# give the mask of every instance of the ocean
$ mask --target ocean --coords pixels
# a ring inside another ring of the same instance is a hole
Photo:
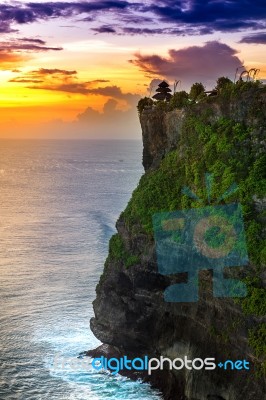
[[[162,398],[149,385],[131,381],[118,375],[113,376],[106,372],[99,372],[55,363],[56,357],[76,360],[78,353],[101,344],[90,331],[89,322],[93,315],[92,302],[95,297],[95,290],[107,255],[109,238],[115,231],[115,222],[125,207],[143,171],[141,163],[142,143],[135,141],[4,141],[0,142],[0,311],[0,362],[1,374],[0,400],[97,400],[134,399],[156,400]]]

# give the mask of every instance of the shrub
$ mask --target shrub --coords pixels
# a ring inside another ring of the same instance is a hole
[[[170,111],[170,107],[168,102],[164,101],[157,101],[155,104],[156,109],[157,111],[162,113]]]
[[[140,262],[140,260],[139,256],[131,254],[126,250],[122,237],[118,233],[114,235],[110,238],[109,245],[109,250],[108,261],[113,260],[120,262],[121,262],[127,267],[129,267],[136,264]]]
[[[194,103],[203,92],[204,94],[205,88],[202,83],[195,82],[191,87],[189,95],[190,100],[194,101]]]
[[[151,107],[154,103],[152,99],[147,97],[143,97],[145,98],[140,99],[138,103],[137,108],[139,115],[141,114],[146,107]]]
[[[221,77],[217,79],[216,84],[215,90],[217,90],[219,92],[225,88],[232,85],[234,83],[227,77]]]
[[[257,329],[253,329],[249,330],[249,343],[253,348],[257,357],[261,356],[266,355],[266,323],[262,323]]]
[[[181,108],[189,104],[189,97],[188,93],[184,91],[179,91],[181,92],[176,92],[172,97],[169,103],[170,109],[172,110],[177,108]]]

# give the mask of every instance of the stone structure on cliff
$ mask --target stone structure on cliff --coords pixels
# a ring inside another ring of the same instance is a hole
[[[140,117],[143,136],[143,164],[146,171],[125,210],[117,221],[117,233],[110,241],[109,254],[97,290],[97,296],[94,305],[95,316],[91,321],[91,328],[96,337],[106,345],[89,355],[127,355],[133,357],[149,356],[154,357],[164,356],[172,359],[187,356],[191,359],[213,357],[218,360],[249,360],[251,370],[233,371],[216,368],[212,371],[199,370],[161,371],[151,375],[136,374],[162,391],[164,399],[173,400],[263,400],[266,391],[263,371],[265,360],[262,349],[265,338],[265,290],[266,281],[265,266],[265,208],[266,204],[265,183],[266,113],[266,90],[251,84],[237,93],[220,95],[184,109],[167,112],[152,109],[143,111]],[[241,201],[243,206],[250,261],[248,268],[241,270],[240,278],[245,278],[249,288],[249,295],[240,302],[230,298],[214,298],[212,294],[212,277],[208,271],[202,271],[199,301],[194,303],[170,303],[164,301],[163,292],[171,283],[186,282],[186,275],[168,276],[159,274],[157,264],[151,219],[154,212],[196,207],[194,202],[181,193],[182,186],[187,185],[197,190],[201,185],[204,173],[208,171],[214,174],[218,182],[213,193],[217,198],[235,180],[241,190],[228,201]],[[134,378],[134,372],[129,375]]]

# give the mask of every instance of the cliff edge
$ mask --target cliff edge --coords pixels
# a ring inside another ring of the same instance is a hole
[[[91,328],[96,337],[106,345],[107,352],[135,357],[149,356],[154,357],[164,356],[171,358],[199,358],[214,357],[218,360],[249,360],[250,370],[225,370],[217,368],[212,371],[189,369],[159,371],[150,377],[144,373],[140,376],[162,392],[164,399],[193,400],[244,400],[263,399],[266,391],[265,380],[265,368],[266,302],[265,297],[266,275],[265,216],[266,194],[266,90],[251,82],[232,92],[225,92],[216,97],[208,98],[197,104],[167,112],[155,107],[143,111],[140,116],[143,138],[143,163],[145,171],[125,210],[116,223],[117,233],[110,239],[109,252],[101,278],[96,290],[97,296],[93,304],[95,315],[91,320]],[[240,202],[243,208],[245,229],[250,264],[246,267],[225,270],[225,274],[236,277],[246,283],[249,295],[242,299],[213,297],[212,270],[200,271],[199,298],[198,302],[165,302],[164,290],[173,283],[186,282],[186,274],[162,275],[158,270],[152,219],[154,213],[199,207],[198,201],[182,193],[182,187],[187,186],[208,204],[204,178],[206,172],[213,174],[213,184],[210,203],[215,205],[218,198],[235,182],[239,190],[230,194],[221,204]]]

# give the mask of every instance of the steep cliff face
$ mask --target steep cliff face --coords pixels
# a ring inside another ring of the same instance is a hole
[[[185,112],[182,110],[174,110],[163,115],[156,109],[151,110],[144,110],[141,116],[140,120],[143,136],[143,165],[146,170],[158,167],[161,159],[170,151],[176,148],[181,132],[183,122],[185,118]]]
[[[95,316],[91,321],[91,328],[97,338],[109,346],[110,350],[122,355],[158,357],[162,355],[172,359],[187,356],[191,359],[211,357],[224,361],[229,358],[251,361],[250,371],[227,371],[217,368],[213,371],[198,370],[160,371],[149,378],[143,373],[142,378],[161,390],[165,399],[216,400],[263,399],[265,391],[264,365],[265,337],[265,262],[266,258],[265,239],[265,185],[266,91],[251,85],[238,93],[210,99],[183,110],[176,110],[166,113],[155,109],[144,111],[140,117],[143,135],[143,164],[146,171],[126,208],[117,222],[117,233],[110,241],[109,253],[97,290],[97,296],[94,305]],[[243,207],[250,263],[247,268],[235,269],[233,274],[244,279],[248,286],[248,296],[240,301],[230,298],[213,298],[212,271],[201,271],[200,276],[200,295],[198,303],[173,303],[164,301],[163,292],[171,284],[186,281],[186,273],[166,276],[159,274],[152,225],[152,216],[155,212],[187,209],[200,206],[180,191],[184,185],[188,186],[208,203],[203,181],[205,171],[214,174],[213,198],[219,198],[234,181],[239,185],[239,191],[231,195],[226,202],[240,201]]]

